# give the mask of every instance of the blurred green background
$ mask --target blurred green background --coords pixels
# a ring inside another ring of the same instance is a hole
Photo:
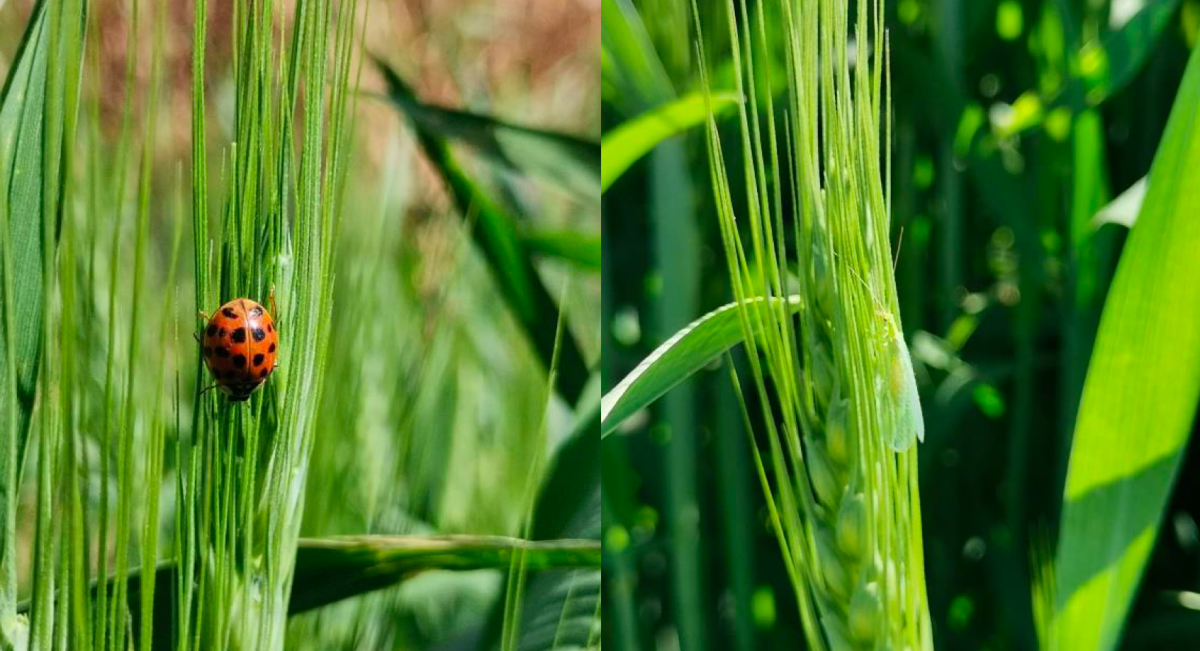
[[[1033,565],[1053,553],[1074,421],[1104,299],[1128,228],[1129,201],[1114,201],[1148,173],[1189,55],[1200,34],[1200,2],[1193,0],[888,0],[887,12],[893,85],[892,242],[901,242],[896,271],[904,325],[920,386],[928,436],[920,449],[920,482],[928,595],[938,649],[1031,649],[1037,647],[1030,582]],[[796,649],[803,635],[742,430],[741,411],[722,363],[714,363],[603,441],[605,641],[614,649]],[[695,130],[663,142],[608,188],[603,197],[603,387],[607,392],[654,348],[688,322],[731,300],[702,132]],[[700,89],[691,3],[686,0],[603,0],[601,115],[604,134],[650,109]],[[1197,462],[1187,455],[1124,635],[1123,649],[1200,648],[1200,616],[1189,596],[1200,589]],[[699,2],[713,89],[732,88],[724,3]],[[729,161],[742,155],[733,113],[717,122]],[[768,32],[769,64],[781,80],[784,52],[781,34]],[[784,97],[777,83],[771,108],[782,125]],[[745,200],[734,183],[734,205]],[[763,4],[746,2],[752,16]]]

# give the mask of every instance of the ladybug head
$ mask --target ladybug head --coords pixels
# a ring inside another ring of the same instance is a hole
[[[227,395],[229,402],[244,402],[248,400],[251,395],[259,385],[256,383],[246,383],[244,384],[234,384],[222,386],[222,389]]]

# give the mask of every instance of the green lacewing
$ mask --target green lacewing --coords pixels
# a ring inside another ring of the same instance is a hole
[[[884,367],[876,382],[879,404],[885,435],[892,450],[896,452],[903,452],[913,444],[914,440],[924,442],[924,422],[910,354],[902,333],[897,327],[891,314],[882,310],[877,313],[883,319],[886,329],[883,356]]]

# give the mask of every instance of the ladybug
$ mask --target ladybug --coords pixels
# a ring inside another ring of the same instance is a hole
[[[247,298],[237,298],[223,305],[211,318],[201,311],[200,316],[206,323],[202,334],[196,337],[201,342],[203,359],[217,384],[206,389],[218,388],[227,395],[230,402],[244,402],[264,383],[277,366],[278,336],[274,319],[261,304]],[[274,298],[272,290],[271,303],[274,310]]]

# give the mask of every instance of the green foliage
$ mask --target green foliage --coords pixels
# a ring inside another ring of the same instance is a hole
[[[580,626],[593,638],[599,630],[599,470],[595,455],[596,397],[584,429],[572,429],[562,402],[547,393],[557,377],[580,398],[589,376],[583,356],[540,279],[599,270],[600,239],[547,219],[507,220],[500,240],[527,284],[520,294],[551,326],[494,301],[486,268],[468,254],[458,270],[420,267],[445,261],[418,236],[388,251],[382,222],[354,223],[355,245],[342,243],[344,198],[370,186],[348,178],[357,158],[352,150],[364,15],[359,2],[244,0],[218,6],[199,0],[192,7],[190,170],[186,174],[166,145],[178,117],[177,47],[166,40],[179,18],[167,2],[130,0],[92,12],[83,0],[0,4],[6,39],[11,16],[30,16],[0,95],[0,559],[0,647],[20,649],[127,649],[328,648],[352,643],[338,631],[297,637],[311,620],[368,621],[380,641],[401,634],[414,645],[431,644],[431,633],[400,624],[423,607],[381,608],[419,574],[421,585],[475,585],[472,603],[448,589],[440,606],[479,626],[490,612],[520,612],[519,599],[554,594],[533,612],[559,607],[554,626],[539,620],[527,630],[573,644]],[[462,202],[444,237],[468,243],[482,186],[451,158],[447,141],[464,142],[485,158],[539,174],[594,199],[600,147],[593,142],[512,125],[491,117],[410,103]],[[191,315],[241,295],[266,302],[281,329],[278,369],[248,403],[236,404],[209,390]],[[555,491],[541,519],[571,523],[551,530],[531,521],[542,463],[560,442],[567,451],[553,466]],[[379,396],[343,381],[372,374],[385,379],[396,409],[381,419],[368,400]],[[522,329],[549,336],[543,366],[523,347],[509,345]],[[502,570],[531,587],[511,598],[477,577]],[[347,315],[373,327],[371,340],[332,337]],[[432,351],[424,348],[430,316],[447,307],[451,308]],[[222,30],[209,30],[215,15],[230,20],[233,59],[227,71]],[[584,315],[594,291],[585,283],[563,306]],[[28,440],[35,466],[22,481]],[[539,539],[506,535],[522,524]],[[302,524],[325,537],[300,539]]]
[[[595,272],[600,270],[602,262],[600,238],[591,236],[572,230],[525,229],[521,234],[521,240],[532,253],[569,262],[586,271]]]
[[[582,540],[527,541],[496,536],[441,536],[414,537],[362,536],[327,539],[301,539],[297,550],[296,575],[290,598],[289,612],[293,614],[319,607],[347,597],[388,586],[424,571],[441,569],[449,570],[500,569],[508,567],[514,554],[520,552],[524,558],[525,568],[532,572],[570,568],[596,568],[599,564],[599,543]]]
[[[603,397],[601,435],[606,436],[615,430],[621,423],[639,410],[647,407],[671,389],[711,363],[744,339],[743,322],[749,322],[753,329],[759,322],[749,316],[758,311],[756,304],[763,301],[784,304],[788,313],[795,313],[803,305],[798,296],[783,298],[751,299],[746,302],[726,305],[701,317],[674,335],[643,360],[611,390]],[[755,335],[762,334],[759,328]]]
[[[429,127],[430,114],[416,98],[407,83],[381,61],[377,61],[377,66],[384,76],[388,86],[388,95],[413,121],[422,150],[439,172],[461,216],[469,226],[472,237],[489,264],[499,287],[514,315],[524,327],[532,344],[548,369],[553,356],[558,308],[535,268],[527,247],[520,238],[515,219],[485,193],[481,186],[466,172],[438,132]],[[568,334],[563,343],[558,371],[558,384],[564,398],[572,403],[578,400],[589,375],[586,362],[572,335]]]
[[[712,93],[708,98],[697,92],[651,110],[614,129],[605,135],[601,143],[603,160],[600,170],[602,193],[634,163],[661,142],[688,129],[702,124],[707,118],[710,107],[715,113],[720,114],[736,105],[737,97]]]
[[[488,651],[503,648],[531,651],[543,649],[588,649],[596,645],[601,624],[601,573],[596,566],[542,572],[526,578],[525,571],[537,567],[536,560],[524,554],[509,569],[510,581],[521,580],[523,594],[520,611],[509,609],[511,598],[496,600],[477,649]],[[591,407],[583,410],[569,434],[560,446],[541,486],[531,512],[529,536],[533,541],[549,541],[555,539],[579,539],[600,543],[601,468],[596,461],[599,452],[598,415],[594,399]]]
[[[65,424],[54,419],[65,417],[70,428],[71,404],[66,393],[61,403],[42,407],[39,422],[37,537],[41,543],[35,556],[35,570],[42,578],[35,583],[34,598],[39,607],[28,624],[15,614],[17,588],[16,527],[17,498],[36,391],[45,395],[61,368],[54,368],[55,330],[47,315],[55,284],[56,250],[67,192],[63,180],[69,173],[78,102],[77,93],[86,5],[80,2],[52,3],[48,6],[37,3],[0,97],[0,225],[0,261],[3,265],[3,356],[0,373],[6,396],[0,409],[4,446],[0,463],[1,533],[4,541],[0,559],[0,643],[7,647],[50,648],[54,629],[52,572],[58,559],[53,554],[52,486],[62,480],[54,464],[55,445]],[[63,350],[63,363],[71,363],[70,354]]]
[[[1114,649],[1154,542],[1193,424],[1200,393],[1200,341],[1195,324],[1200,316],[1196,279],[1200,277],[1200,259],[1194,254],[1200,238],[1193,216],[1199,208],[1193,190],[1200,151],[1193,137],[1200,98],[1200,51],[1193,53],[1149,178],[1146,197],[1121,257],[1106,303],[1084,388],[1068,470],[1056,566],[1057,594],[1053,649]]]
[[[740,111],[741,176],[727,172],[722,141],[711,110],[708,125],[711,176],[730,282],[740,307],[738,314],[768,445],[751,449],[808,644],[814,648],[933,647],[925,585],[920,505],[917,493],[915,440],[923,438],[923,418],[908,350],[902,334],[890,246],[890,190],[882,169],[890,170],[891,152],[884,121],[891,111],[882,83],[887,64],[880,2],[857,2],[855,31],[861,51],[870,42],[871,56],[860,55],[852,75],[845,71],[851,4],[785,6],[773,20],[783,20],[787,58],[788,123],[793,125],[784,142],[792,176],[784,181],[773,111],[759,114],[756,71],[766,49],[764,11],[738,26],[732,1],[726,8],[739,93],[749,98]],[[788,222],[799,269],[799,327],[785,306],[788,269],[785,227]],[[740,226],[730,186],[739,177],[745,184],[748,232]],[[779,193],[786,186],[796,200],[786,211]],[[750,409],[741,397],[747,424]]]
[[[464,144],[489,161],[512,170],[525,171],[555,184],[581,199],[594,200],[597,191],[596,177],[601,167],[600,152],[596,144],[573,136],[512,124],[490,116],[442,107],[420,101],[406,87],[396,86],[387,98],[403,110],[405,115],[424,132],[447,140]]]
[[[919,397],[925,440],[897,480],[910,481],[919,472],[922,557],[917,566],[928,594],[929,640],[936,648],[1190,648],[1195,646],[1196,452],[1185,445],[1195,414],[1188,181],[1156,190],[1157,177],[1188,179],[1192,87],[1175,99],[1189,54],[1200,40],[1200,3],[959,2],[955,0],[889,2],[883,47],[874,47],[874,23],[856,31],[857,3],[850,7],[845,64],[840,46],[798,68],[819,104],[809,111],[786,88],[793,85],[795,62],[825,49],[837,30],[792,39],[786,14],[839,16],[842,2],[686,3],[671,0],[613,0],[602,3],[602,100],[606,136],[650,109],[709,86],[745,94],[740,125],[724,119],[709,127],[725,165],[711,173],[693,132],[673,133],[604,192],[605,639],[630,650],[677,643],[681,648],[793,648],[808,630],[823,629],[810,645],[835,645],[852,621],[803,609],[857,569],[834,519],[854,522],[862,513],[857,496],[844,493],[852,468],[828,453],[827,422],[840,423],[860,408],[845,400],[857,367],[838,358],[838,338],[873,331],[887,355],[859,355],[873,361],[902,360],[894,387],[883,395]],[[870,77],[878,49],[893,63],[879,72],[895,106],[868,112],[892,120],[875,145],[892,147],[891,169],[832,163],[822,153],[871,130],[864,119],[815,119],[826,106],[822,86],[851,88],[834,94],[830,116],[858,115],[860,73]],[[816,301],[793,316],[749,303],[749,335],[732,337],[729,356],[681,355],[691,347],[672,337],[741,290],[748,302],[766,295]],[[804,227],[805,206],[873,205],[864,178],[880,178],[886,210],[823,211],[826,223],[872,224],[886,212],[891,226],[875,236],[864,268],[863,257],[815,250]],[[847,613],[872,611],[872,592],[850,595]],[[895,305],[876,278],[889,268],[895,275]],[[686,188],[711,189],[719,200],[696,203]],[[660,210],[659,191],[672,187],[676,210]],[[754,388],[739,395],[727,384],[731,373]],[[810,543],[805,522],[832,535]],[[868,290],[847,313],[846,291]],[[679,561],[680,538],[700,554]],[[1158,225],[1138,236],[1141,220],[1157,214]]]

